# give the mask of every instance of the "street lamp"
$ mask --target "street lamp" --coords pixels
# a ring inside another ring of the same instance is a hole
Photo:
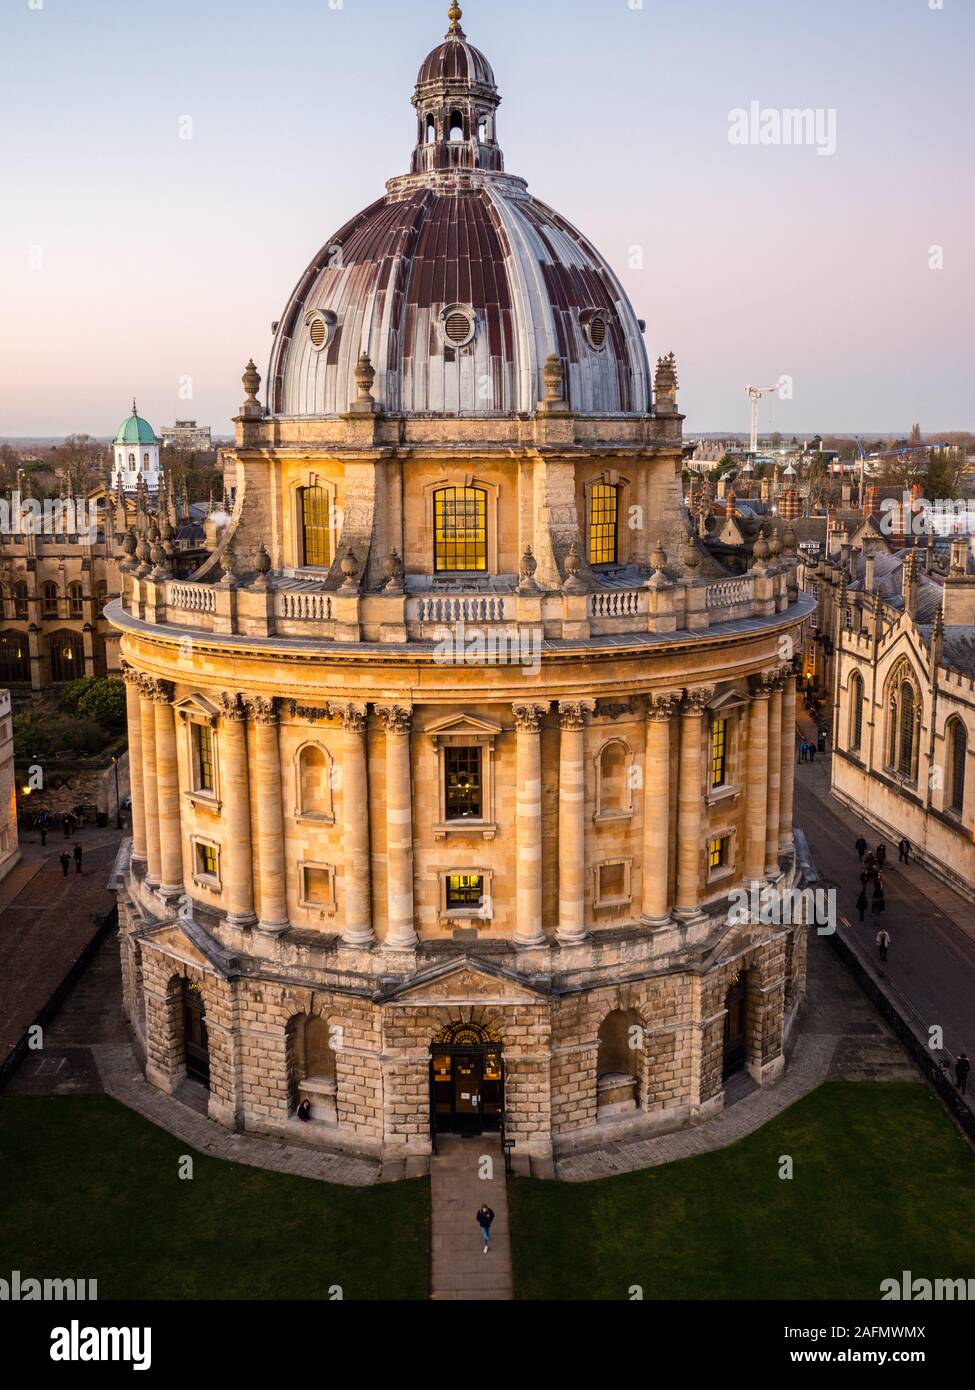
[[[116,756],[112,755],[112,760],[115,776],[116,804],[116,829],[123,830],[123,823],[121,811],[119,787],[118,760]]]

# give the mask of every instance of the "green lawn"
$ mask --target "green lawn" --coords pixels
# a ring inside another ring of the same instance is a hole
[[[627,1299],[632,1285],[642,1285],[644,1299],[878,1299],[880,1281],[910,1268],[916,1277],[975,1278],[975,1157],[923,1084],[832,1082],[821,1087],[755,1134],[727,1149],[655,1169],[586,1184],[513,1180],[509,1187],[516,1298],[560,1300]],[[778,1176],[780,1155],[794,1159],[794,1179],[785,1182]]]
[[[354,1189],[254,1169],[196,1154],[187,1145],[108,1098],[86,1096],[52,1098],[0,1097],[0,1278],[19,1268],[23,1276],[97,1278],[99,1299],[329,1299],[331,1286],[340,1285],[345,1299],[426,1299],[429,1289],[429,1183],[421,1180]],[[192,1181],[178,1179],[179,1159],[189,1152],[195,1161]]]

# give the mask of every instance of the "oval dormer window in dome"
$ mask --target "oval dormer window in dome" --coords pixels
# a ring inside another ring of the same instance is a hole
[[[332,340],[335,323],[335,316],[327,311],[313,310],[306,315],[305,322],[312,347],[317,351],[324,349]]]
[[[444,309],[441,316],[443,333],[447,346],[459,349],[469,345],[475,336],[476,328],[476,314],[470,306],[455,304]]]
[[[596,351],[602,351],[606,346],[608,335],[608,328],[607,317],[601,310],[587,310],[579,317],[587,340],[591,348]]]

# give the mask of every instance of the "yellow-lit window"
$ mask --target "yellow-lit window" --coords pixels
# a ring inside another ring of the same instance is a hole
[[[200,875],[217,878],[217,849],[213,845],[197,843],[197,870]]]
[[[618,559],[618,532],[619,488],[613,485],[598,484],[592,490],[591,501],[589,559],[592,565],[616,564]]]
[[[728,729],[727,720],[723,719],[714,720],[711,733],[711,788],[721,787],[725,784],[727,775],[727,739]]]
[[[329,501],[326,490],[319,487],[308,487],[301,490],[302,563],[307,567],[328,568],[332,562],[332,542]]]
[[[437,573],[485,572],[487,568],[487,494],[482,488],[443,488],[434,494],[434,527],[435,547],[434,566]]]
[[[482,749],[475,747],[447,748],[445,759],[445,788],[446,816],[447,820],[468,819],[479,819],[483,816],[482,787]]]
[[[201,724],[193,724],[193,735],[195,758],[196,790],[208,792],[214,791],[215,787],[212,731],[209,726]]]
[[[482,907],[484,881],[482,876],[472,875],[450,875],[447,881],[447,909],[466,909]]]
[[[728,866],[730,846],[730,836],[712,838],[708,842],[708,860],[709,872],[712,873]]]

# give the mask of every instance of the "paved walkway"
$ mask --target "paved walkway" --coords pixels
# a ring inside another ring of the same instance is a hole
[[[438,1140],[438,1154],[431,1159],[432,1211],[432,1298],[436,1300],[507,1301],[513,1297],[506,1182],[502,1150],[499,1136],[482,1136],[468,1139],[449,1137]],[[475,1213],[485,1203],[495,1212],[490,1249],[485,1256]]]

